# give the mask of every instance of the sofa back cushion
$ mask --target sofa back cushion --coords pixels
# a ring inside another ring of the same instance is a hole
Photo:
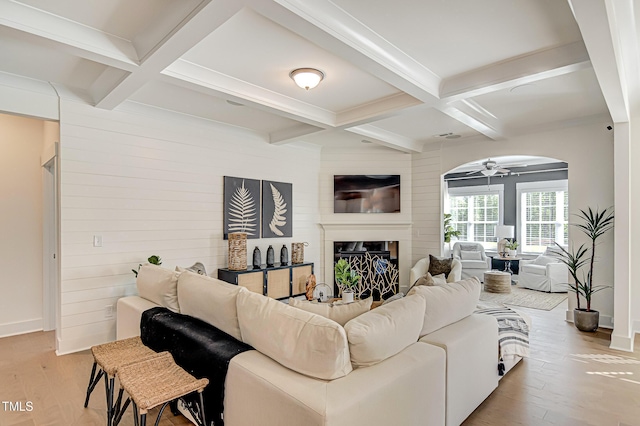
[[[178,275],[176,272],[151,264],[145,264],[140,267],[136,280],[136,284],[139,296],[161,306],[165,307],[174,312],[180,312],[179,303],[177,292],[177,285]]]
[[[345,329],[349,343],[349,349],[352,364],[356,367],[364,367],[374,365],[398,353],[418,340],[422,326],[425,310],[425,299],[420,295],[415,294],[380,306],[353,319],[345,325]]]
[[[343,326],[352,319],[370,310],[373,300],[372,296],[366,299],[352,302],[354,303],[341,304],[321,303],[313,302],[291,298],[289,300],[289,305],[293,307],[317,314],[334,321]]]
[[[344,376],[352,371],[347,338],[344,328],[335,322],[316,314],[292,307],[273,299],[248,291],[242,291],[237,298],[238,317],[243,341],[287,368],[308,376],[326,380],[331,380]]]
[[[208,323],[239,340],[242,340],[239,326],[236,299],[241,287],[213,278],[188,271],[184,271],[178,277],[178,298],[180,305],[181,313],[200,319]]]
[[[421,337],[448,325],[458,321],[473,313],[476,308],[479,298],[481,289],[481,285],[479,281],[476,277],[440,286],[424,286],[414,287],[409,291],[408,295],[418,294],[423,296],[426,301],[426,307],[420,337]]]

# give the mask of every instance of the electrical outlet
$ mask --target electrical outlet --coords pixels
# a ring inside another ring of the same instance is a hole
[[[113,318],[114,316],[114,306],[112,305],[106,305],[104,311],[105,318]]]

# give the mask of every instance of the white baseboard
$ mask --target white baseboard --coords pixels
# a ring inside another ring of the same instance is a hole
[[[115,336],[111,333],[107,334],[93,335],[75,339],[57,339],[56,352],[57,356],[78,352],[89,349],[93,346],[109,342],[115,340]]]
[[[632,333],[631,337],[627,336],[619,336],[615,334],[611,334],[611,342],[609,348],[617,350],[629,352],[633,352],[634,346],[634,341],[635,333]]]
[[[3,324],[0,325],[0,338],[29,333],[43,330],[43,319],[41,318],[11,323]]]

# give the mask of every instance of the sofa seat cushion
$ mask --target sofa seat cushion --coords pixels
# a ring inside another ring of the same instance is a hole
[[[184,271],[178,277],[178,297],[182,313],[207,322],[238,340],[242,340],[239,326],[236,299],[238,294],[243,288],[220,280],[188,271]]]
[[[458,321],[473,313],[475,309],[480,295],[481,285],[476,276],[468,279],[440,286],[424,286],[414,287],[409,291],[408,295],[416,294],[421,295],[425,298],[426,302],[425,314],[423,320],[422,329],[420,333],[421,337],[448,325]]]
[[[486,261],[480,260],[461,260],[464,269],[484,269],[484,270],[488,269],[488,265]]]
[[[180,312],[177,290],[178,273],[152,264],[145,264],[140,267],[136,280],[136,284],[139,296],[174,312]]]
[[[322,303],[314,302],[292,298],[289,299],[289,305],[293,307],[317,314],[334,321],[343,326],[352,319],[370,310],[373,302],[373,297],[344,304]]]
[[[546,265],[531,264],[527,264],[525,265],[521,265],[520,267],[520,271],[536,275],[546,276]]]
[[[374,365],[396,354],[417,341],[421,331],[425,308],[425,299],[419,295],[412,295],[381,306],[357,317],[348,322],[344,327],[347,334],[352,364],[357,367],[364,367]]]
[[[352,369],[347,338],[344,328],[334,321],[313,313],[307,312],[270,298],[248,291],[241,291],[237,298],[237,306],[240,329],[243,341],[284,366],[302,374],[325,380],[332,380],[347,375]]]

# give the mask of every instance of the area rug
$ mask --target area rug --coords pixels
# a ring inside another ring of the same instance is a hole
[[[521,288],[514,285],[511,288],[511,293],[507,294],[493,293],[482,291],[480,297],[482,301],[508,305],[512,305],[550,311],[563,301],[567,299],[567,293],[548,293]]]

